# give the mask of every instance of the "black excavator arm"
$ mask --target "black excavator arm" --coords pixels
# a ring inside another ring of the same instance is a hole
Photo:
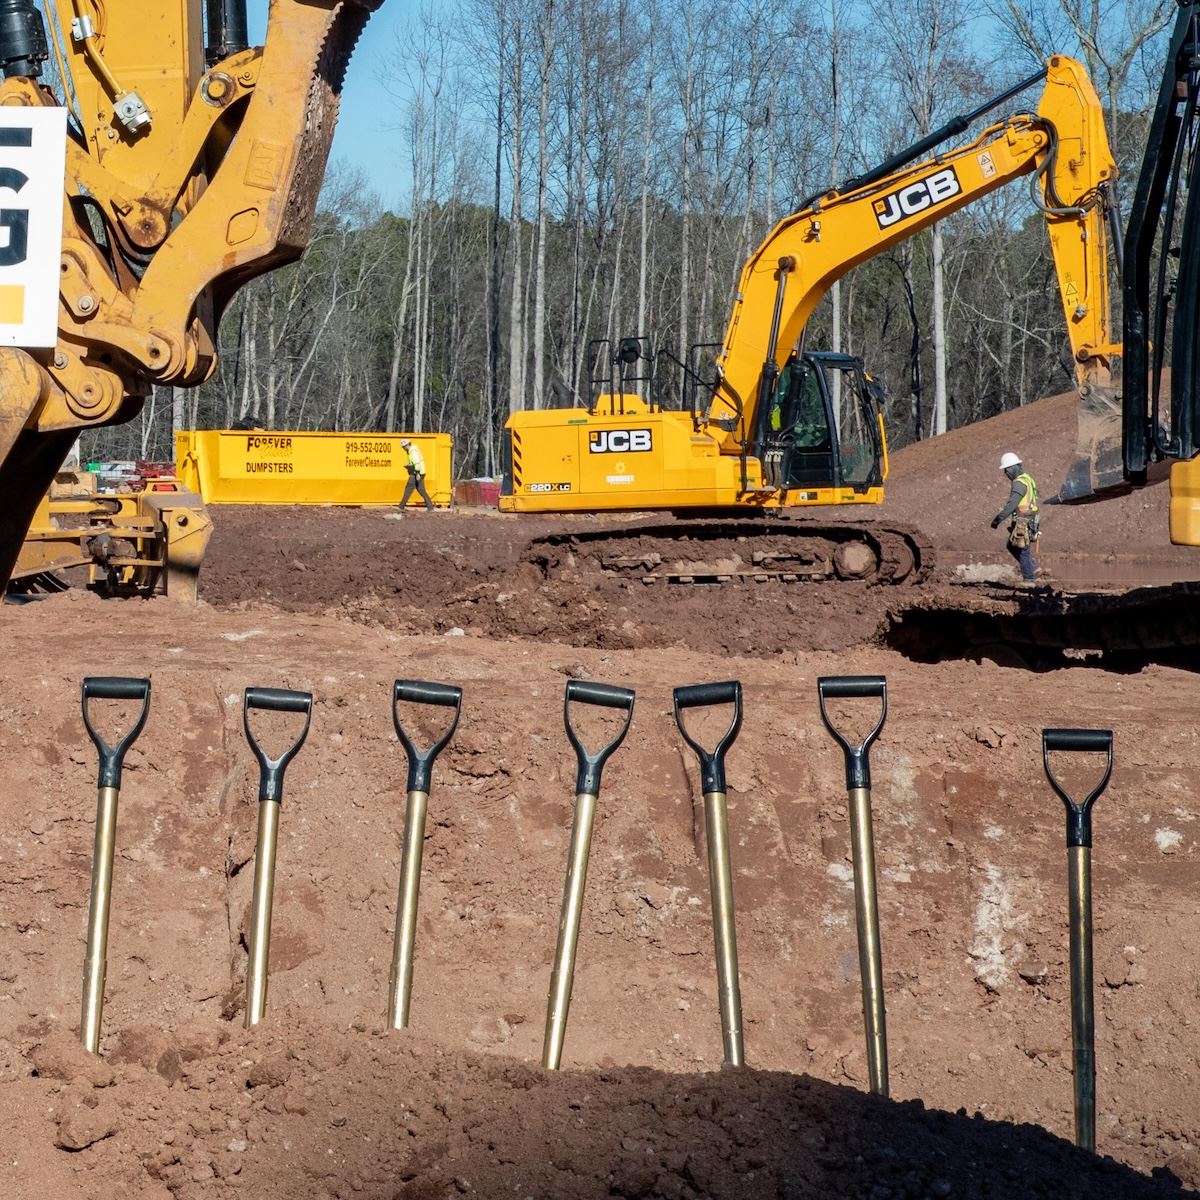
[[[1125,478],[1132,484],[1144,484],[1151,464],[1168,459],[1191,459],[1200,449],[1197,439],[1200,421],[1200,156],[1197,152],[1200,78],[1200,0],[1182,0],[1167,52],[1165,66],[1127,226],[1124,247],[1123,316],[1124,399],[1123,404],[1123,450]],[[1163,390],[1169,390],[1169,413],[1163,412]]]

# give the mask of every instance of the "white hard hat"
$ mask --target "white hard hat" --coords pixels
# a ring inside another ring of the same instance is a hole
[[[409,447],[412,443],[410,439],[402,439],[401,444],[404,447]]]
[[[1018,455],[1010,451],[1003,454],[1000,460],[1000,469],[1005,470],[1012,467],[1021,465],[1021,461]]]

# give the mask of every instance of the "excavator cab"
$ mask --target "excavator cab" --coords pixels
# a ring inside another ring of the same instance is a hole
[[[787,489],[843,487],[859,492],[882,485],[882,448],[878,404],[880,389],[866,374],[861,359],[830,352],[793,353],[780,372],[770,405],[760,411],[761,425],[754,454],[761,459],[766,481],[772,486]]]

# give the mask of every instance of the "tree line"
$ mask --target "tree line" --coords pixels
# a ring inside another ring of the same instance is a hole
[[[356,60],[354,70],[379,69],[394,96],[395,126],[379,153],[403,156],[410,187],[402,203],[386,206],[364,174],[335,165],[327,178],[310,246],[303,260],[244,288],[221,325],[219,370],[195,392],[157,390],[131,425],[87,434],[82,447],[88,457],[170,457],[173,427],[226,427],[249,420],[266,428],[450,431],[459,475],[496,473],[500,430],[511,410],[587,402],[597,342],[639,334],[686,363],[691,346],[721,341],[741,265],[777,220],[808,196],[867,168],[1032,72],[1053,52],[1082,60],[1104,104],[1114,154],[1130,191],[1158,83],[1171,0],[991,0],[984,15],[964,0],[447,0],[416,12],[381,63]],[[1025,187],[1017,184],[992,194],[852,271],[832,290],[810,322],[807,344],[860,355],[887,390],[885,417],[897,447],[1070,387],[1072,364],[1044,228]],[[996,115],[1036,106],[1036,87]],[[656,383],[669,390],[678,377],[661,371]]]

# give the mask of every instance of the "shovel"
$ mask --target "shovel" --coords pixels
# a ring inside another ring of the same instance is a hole
[[[705,813],[711,899],[722,1033],[725,1061],[732,1066],[742,1066],[744,1062],[743,1036],[726,800],[725,756],[740,730],[742,719],[742,691],[740,682],[732,681],[674,688],[675,718],[681,734],[699,757]],[[683,718],[683,709],[718,705],[731,703],[733,710],[730,726],[710,753],[687,732]]]
[[[884,1096],[889,1095],[886,1026],[870,794],[871,789],[869,751],[882,729],[887,713],[886,679],[881,676],[852,676],[848,677],[823,677],[818,680],[818,696],[823,722],[844,751],[850,812],[856,919],[870,1088],[873,1093]],[[833,724],[826,709],[826,699],[877,698],[881,703],[881,712],[877,724],[856,747]]]
[[[82,713],[85,726],[99,753],[98,801],[81,1011],[81,1042],[90,1053],[98,1053],[104,1000],[108,927],[109,922],[118,802],[124,756],[142,730],[148,714],[151,685],[149,678],[89,677],[82,682]],[[141,711],[132,729],[112,747],[94,729],[89,714],[90,699],[141,701]]]
[[[461,710],[462,689],[456,686],[420,681],[396,680],[393,693],[393,718],[397,734],[408,756],[407,796],[393,957],[390,975],[388,1010],[390,1028],[408,1028],[414,949],[425,823],[432,767],[437,755],[447,745],[456,729]],[[402,701],[453,708],[453,716],[445,733],[426,750],[417,749],[403,726],[396,705]]]
[[[1066,807],[1066,841],[1068,862],[1070,967],[1074,1090],[1075,1141],[1078,1147],[1095,1152],[1095,1073],[1093,987],[1091,853],[1092,838],[1091,807],[1107,787],[1111,776],[1113,735],[1110,730],[1043,729],[1043,764],[1050,785]],[[1106,753],[1107,761],[1102,779],[1082,803],[1072,800],[1054,776],[1049,761],[1051,751]]]
[[[248,964],[245,1027],[249,1028],[260,1022],[266,1010],[269,953],[279,816],[282,800],[285,769],[305,741],[311,721],[312,693],[273,688],[246,688],[244,696],[244,724],[247,740],[260,765],[258,824]],[[250,727],[249,714],[252,709],[304,713],[305,719],[303,729],[294,744],[276,759],[268,757],[256,740]]]
[[[568,737],[577,755],[577,776],[574,819],[571,833],[563,901],[549,992],[542,1065],[556,1071],[560,1064],[572,990],[575,959],[582,909],[592,828],[604,764],[627,735],[636,695],[632,690],[609,685],[571,680],[565,686],[564,719]],[[571,701],[599,706],[626,710],[625,722],[619,733],[601,750],[591,754],[583,747],[571,723]]]

